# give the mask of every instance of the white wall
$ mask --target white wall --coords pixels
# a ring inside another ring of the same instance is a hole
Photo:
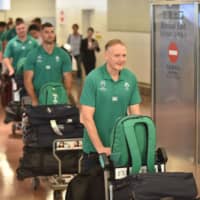
[[[118,38],[122,39],[127,45],[128,51],[128,60],[127,65],[130,69],[134,71],[137,76],[139,81],[146,83],[150,83],[150,33],[117,32],[111,32],[107,31],[107,0],[41,0],[11,0],[11,11],[0,12],[0,20],[7,20],[9,16],[14,18],[18,17],[22,17],[26,20],[30,20],[35,17],[38,16],[42,18],[52,20],[56,14],[57,27],[56,25],[58,44],[64,44],[68,35],[71,31],[71,25],[74,23],[78,23],[80,26],[80,32],[82,33],[86,31],[82,29],[82,9],[94,9],[91,20],[91,24],[102,38],[99,37],[99,41],[102,51],[97,54],[97,65],[101,65],[104,61],[103,57],[104,45],[109,39]],[[63,24],[59,23],[60,11],[63,10],[65,19]]]
[[[35,17],[48,18],[53,19],[51,18],[55,18],[55,0],[11,0],[11,10],[2,12],[1,10],[0,15],[0,20],[6,20],[10,17],[13,17],[14,19],[17,17],[21,17],[28,21],[34,18]]]
[[[127,65],[130,69],[134,71],[138,78],[139,82],[142,82],[150,84],[150,34],[148,33],[119,32],[111,32],[107,31],[107,0],[64,0],[66,1],[60,0],[56,0],[57,29],[58,43],[61,44],[65,43],[66,39],[68,35],[71,31],[71,25],[74,23],[78,23],[80,26],[80,32],[83,33],[82,26],[82,9],[94,9],[94,15],[93,13],[91,24],[95,29],[98,32],[103,36],[99,41],[102,50],[101,53],[97,54],[98,66],[104,62],[103,57],[104,45],[109,39],[118,38],[122,39],[126,43],[128,50],[128,60]],[[59,14],[62,9],[64,12],[65,20],[63,24],[59,24]]]

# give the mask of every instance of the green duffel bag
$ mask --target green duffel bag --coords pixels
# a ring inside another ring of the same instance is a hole
[[[111,138],[111,151],[112,149],[111,159],[115,167],[119,167],[130,166],[132,167],[132,173],[138,173],[143,165],[147,165],[147,171],[154,172],[155,170],[154,163],[155,165],[156,142],[156,133],[154,124],[150,117],[144,116],[134,115],[130,115],[118,119],[115,124],[112,131]]]
[[[41,88],[39,94],[39,104],[42,105],[51,105],[60,104],[64,104],[68,103],[68,100],[67,93],[62,83],[52,82],[51,82],[44,84]]]

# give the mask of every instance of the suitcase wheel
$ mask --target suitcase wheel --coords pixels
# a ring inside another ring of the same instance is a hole
[[[56,200],[63,200],[62,194],[62,190],[55,190],[53,194],[53,199]]]
[[[19,135],[23,135],[21,134],[22,130],[22,127],[21,122],[15,122],[14,124],[13,122],[12,129],[12,133],[14,136]]]

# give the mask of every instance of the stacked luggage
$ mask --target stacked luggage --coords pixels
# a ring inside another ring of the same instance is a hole
[[[17,176],[19,180],[31,177],[44,176],[49,176],[53,175],[58,174],[58,162],[53,154],[53,145],[54,141],[67,139],[71,140],[79,138],[82,138],[83,132],[83,127],[79,120],[79,112],[77,108],[73,106],[65,104],[67,105],[41,105],[33,107],[31,106],[27,107],[23,116],[22,122],[23,130],[23,139],[24,143],[23,154],[19,162],[19,166],[17,170]],[[61,161],[62,173],[74,174],[78,172],[78,162],[82,153],[82,150],[74,151],[67,151],[69,152],[61,151],[59,153],[59,157]]]

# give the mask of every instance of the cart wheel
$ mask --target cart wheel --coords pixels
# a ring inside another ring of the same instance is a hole
[[[34,177],[32,180],[32,186],[34,190],[37,190],[40,185],[40,181],[38,177]]]
[[[16,124],[14,122],[12,125],[12,134],[15,135],[16,135]]]
[[[62,195],[62,191],[60,190],[55,190],[53,194],[53,199],[56,200],[63,200]]]

